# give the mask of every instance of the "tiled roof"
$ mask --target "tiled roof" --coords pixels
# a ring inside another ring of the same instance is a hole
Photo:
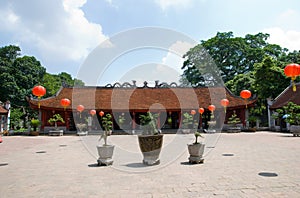
[[[9,111],[4,108],[5,107],[0,106],[0,114],[7,114],[8,112]]]
[[[294,92],[291,85],[284,90],[280,95],[275,98],[273,103],[270,107],[270,109],[275,109],[280,108],[285,105],[289,102],[292,102],[296,104],[300,105],[300,83],[297,83],[296,86],[296,91]]]
[[[43,99],[40,100],[41,109],[54,109],[63,108],[60,104],[60,100],[64,98],[70,99],[72,104],[67,108],[68,110],[75,109],[79,104],[83,105],[85,109],[108,110],[133,110],[142,111],[150,109],[166,109],[170,110],[191,109],[197,109],[200,107],[207,108],[210,104],[214,104],[218,108],[222,108],[220,104],[220,99],[227,98],[230,102],[228,108],[234,107],[235,108],[245,108],[245,101],[241,98],[233,95],[227,88],[221,87],[217,87],[209,88],[205,87],[193,88],[173,87],[165,88],[142,88],[138,87],[134,88],[123,88],[101,87],[91,87],[71,88],[63,87],[55,96]],[[29,99],[29,102],[32,108],[37,108],[37,99]],[[252,99],[248,101],[248,105],[253,104],[256,100]]]

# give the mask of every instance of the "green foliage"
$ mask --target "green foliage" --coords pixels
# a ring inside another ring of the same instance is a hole
[[[34,128],[34,131],[36,131],[38,126],[42,123],[37,119],[33,119],[30,121],[30,125]]]
[[[193,120],[193,116],[190,114],[186,112],[183,114],[182,127],[184,129],[189,129],[191,125],[192,127],[193,128],[194,128],[193,123],[194,125]]]
[[[300,105],[298,105],[292,102],[289,102],[288,104],[282,107],[282,109],[276,109],[277,115],[274,116],[274,118],[283,118],[281,117],[285,114],[288,115],[286,119],[285,120],[286,122],[291,124],[292,125],[300,125]]]
[[[194,144],[198,144],[198,137],[202,137],[200,133],[201,132],[197,132],[197,130],[194,134],[195,136],[195,140]]]
[[[59,74],[56,74],[58,75],[46,73],[43,77],[42,83],[45,88],[46,88],[47,92],[45,97],[50,96],[52,96],[56,94],[61,87],[63,83],[71,86],[83,86],[84,84],[81,80],[75,79],[77,78],[72,79],[72,77],[70,74],[63,72]]]
[[[9,100],[12,105],[27,107],[29,106],[26,100],[26,96],[30,95],[32,87],[40,82],[42,78],[46,71],[45,67],[42,67],[39,61],[34,57],[26,56],[20,57],[20,49],[18,46],[14,46],[10,45],[10,46],[1,47],[0,50],[0,100],[3,101]]]
[[[53,124],[54,123],[55,124],[55,128],[57,128],[57,122],[60,122],[65,123],[64,119],[62,118],[60,114],[54,114],[53,117],[48,120],[48,123]]]
[[[107,145],[107,138],[110,134],[113,126],[112,118],[111,114],[107,113],[106,115],[101,118],[102,125],[104,129],[104,131],[102,135],[101,134],[99,141],[103,138],[104,140],[104,145]]]
[[[237,124],[241,123],[240,119],[238,118],[235,111],[234,111],[231,117],[229,119],[228,117],[228,122],[226,123],[233,125],[233,126],[237,126]]]
[[[143,133],[146,135],[153,135],[158,134],[157,124],[156,121],[158,116],[157,114],[153,114],[150,112],[148,112],[144,115],[140,115],[140,121],[143,129]]]
[[[11,108],[10,111],[11,109],[10,119],[11,123],[11,127],[13,128],[18,126],[21,127],[20,124],[20,120],[21,122],[22,118],[24,115],[23,111],[19,108]]]
[[[124,123],[126,119],[125,118],[124,113],[122,113],[122,114],[118,116],[118,123],[121,128]]]

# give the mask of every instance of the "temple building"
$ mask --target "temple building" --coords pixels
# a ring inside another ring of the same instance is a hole
[[[297,83],[296,86],[296,91],[293,91],[292,85],[289,86],[272,101],[269,101],[269,107],[270,113],[269,120],[270,118],[269,125],[272,130],[281,131],[288,131],[289,129],[289,125],[285,122],[285,118],[273,119],[271,115],[275,113],[277,108],[278,109],[281,108],[286,105],[290,102],[292,102],[298,105],[300,105],[300,83]]]
[[[60,114],[64,119],[66,123],[57,123],[61,127],[65,127],[65,130],[71,132],[76,130],[76,124],[84,122],[89,124],[90,130],[100,130],[99,120],[101,120],[100,111],[107,113],[111,113],[113,117],[113,130],[140,130],[140,120],[139,116],[149,111],[158,114],[157,122],[158,126],[162,131],[166,130],[179,129],[182,123],[183,115],[186,112],[190,113],[194,109],[197,113],[193,116],[198,123],[198,127],[207,128],[207,122],[212,119],[212,114],[217,123],[226,123],[227,119],[235,112],[245,126],[247,111],[247,106],[250,107],[254,105],[256,99],[245,100],[238,96],[233,95],[226,87],[185,87],[179,86],[175,83],[168,84],[156,82],[154,86],[150,87],[146,81],[142,87],[137,87],[134,80],[133,83],[117,83],[99,87],[92,86],[74,87],[63,86],[54,96],[46,98],[40,100],[32,98],[28,99],[31,108],[39,110],[42,123],[41,129],[44,130],[52,125],[47,121],[55,114]],[[71,105],[64,108],[60,102],[63,98],[67,98],[71,101]],[[225,107],[221,106],[220,101],[225,98],[229,100],[229,104],[226,108],[225,114]],[[215,105],[215,111],[212,112],[208,110],[208,105]],[[81,105],[85,108],[80,113],[77,109],[77,105]],[[204,113],[200,115],[197,110],[201,107],[205,109]],[[95,115],[90,114],[91,110],[97,110]],[[121,123],[120,119],[124,120]]]

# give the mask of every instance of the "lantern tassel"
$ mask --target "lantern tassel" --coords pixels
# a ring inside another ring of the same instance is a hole
[[[38,107],[40,110],[40,98],[42,97],[38,96]]]
[[[292,87],[294,93],[296,90],[296,88],[295,81],[294,81],[296,77],[293,77],[291,78],[292,82]]]
[[[226,114],[226,106],[224,106],[224,111]]]

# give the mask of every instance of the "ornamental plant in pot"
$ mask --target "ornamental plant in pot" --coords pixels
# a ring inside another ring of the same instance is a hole
[[[193,115],[190,114],[186,112],[183,114],[182,127],[182,133],[186,134],[191,132],[191,128],[194,128],[193,123],[194,125]]]
[[[233,111],[233,113],[231,117],[229,119],[228,117],[228,122],[227,122],[229,125],[227,132],[235,133],[240,132],[241,132],[241,127],[237,126],[237,124],[241,123],[240,119],[237,116],[235,111]]]
[[[112,127],[113,125],[112,118],[111,114],[107,113],[106,115],[101,118],[102,125],[104,130],[99,139],[99,141],[104,140],[104,144],[102,145],[97,145],[97,149],[98,151],[99,157],[97,161],[99,166],[102,165],[107,165],[105,166],[111,165],[113,164],[113,160],[112,158],[114,149],[114,145],[110,145],[107,143],[107,139],[109,135],[110,136],[112,132]]]
[[[31,135],[35,136],[39,135],[39,131],[36,129],[40,126],[41,122],[37,119],[32,119],[30,122],[30,124],[33,129],[33,132],[31,129],[30,134]]]
[[[158,132],[156,120],[157,120],[157,115],[154,115],[150,112],[148,112],[144,115],[140,115],[140,121],[142,126],[143,132],[143,134],[138,136],[138,138],[140,149],[143,155],[143,163],[146,165],[156,165],[160,163],[159,155],[160,155],[161,150],[163,142],[163,135]]]
[[[292,102],[290,102],[286,105],[282,107],[284,108],[282,109],[275,110],[280,114],[278,115],[282,114],[282,110],[285,113],[286,117],[285,121],[290,124],[290,132],[293,133],[293,136],[300,136],[300,105],[298,105]]]
[[[63,130],[58,129],[57,122],[60,122],[65,123],[64,119],[62,118],[60,114],[55,114],[52,116],[53,117],[49,119],[48,122],[49,123],[52,125],[54,124],[54,130],[51,130],[49,131],[49,135],[57,135],[62,136],[63,134]]]
[[[202,137],[199,131],[194,133],[195,137],[195,142],[191,144],[188,144],[188,150],[190,155],[188,159],[189,159],[189,163],[203,163],[204,161],[203,156],[205,144],[201,142],[198,142],[198,137]]]

